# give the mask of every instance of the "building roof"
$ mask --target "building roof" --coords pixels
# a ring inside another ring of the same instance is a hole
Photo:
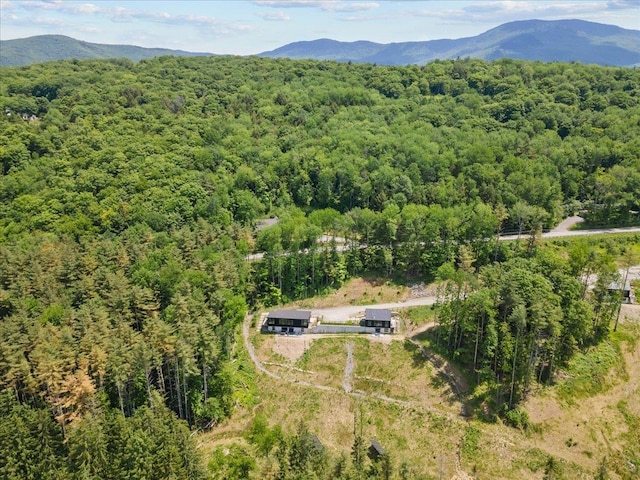
[[[388,309],[378,309],[367,308],[365,311],[365,320],[374,320],[391,321],[391,311]]]
[[[303,320],[309,320],[311,316],[311,311],[305,310],[276,310],[271,312],[267,316],[267,318],[292,319]]]
[[[623,290],[630,291],[631,289],[630,280],[627,280],[624,286],[624,288],[622,288],[622,282],[613,282],[608,286],[608,290]]]
[[[373,449],[376,453],[376,454],[381,456],[385,454],[384,448],[374,439],[370,439],[371,449]]]

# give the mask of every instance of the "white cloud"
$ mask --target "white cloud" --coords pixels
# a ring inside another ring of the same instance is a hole
[[[273,8],[314,8],[331,12],[352,12],[369,10],[378,8],[379,4],[375,2],[352,1],[332,0],[256,0],[252,1],[255,5]]]
[[[28,0],[16,5],[36,15],[40,12],[58,13],[65,15],[95,17],[106,19],[114,23],[135,23],[146,22],[172,24],[177,26],[214,27],[222,29],[226,32],[251,30],[253,28],[248,25],[238,24],[209,16],[199,15],[177,15],[159,11],[133,9],[120,6],[99,6],[89,3],[72,3],[59,0],[44,0],[40,1]],[[7,0],[2,0],[4,5]]]
[[[320,8],[324,1],[314,0],[254,0],[253,2],[255,5],[268,7],[275,8]]]
[[[612,0],[606,3],[609,10],[629,9],[636,10],[640,18],[640,3],[636,0]],[[639,22],[640,24],[640,19]]]
[[[352,12],[365,11],[375,9],[379,7],[379,4],[375,2],[333,2],[327,5],[326,9],[331,11],[344,12]]]
[[[276,11],[272,12],[261,12],[257,14],[257,15],[265,20],[270,21],[289,21],[290,17],[285,13],[281,11]]]
[[[457,9],[428,9],[404,10],[404,16],[415,15],[465,23],[491,22],[500,23],[516,20],[529,19],[550,19],[573,18],[577,16],[592,15],[597,15],[607,8],[603,1],[566,1],[548,2],[504,0],[505,1],[481,2],[474,2]]]

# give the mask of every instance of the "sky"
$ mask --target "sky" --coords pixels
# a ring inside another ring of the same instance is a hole
[[[464,1],[448,0],[260,0],[138,1],[116,0],[101,1],[71,0],[0,0],[0,39],[5,40],[45,34],[59,34],[94,43],[125,44],[221,54],[249,55],[271,50],[292,42],[328,38],[341,41],[366,40],[381,43],[416,41],[475,36],[506,22],[531,19],[552,20],[572,18],[615,25],[629,29],[640,30],[640,0],[470,0]]]

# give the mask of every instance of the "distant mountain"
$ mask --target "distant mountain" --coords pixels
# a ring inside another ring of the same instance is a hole
[[[48,61],[70,59],[113,58],[127,58],[135,61],[164,55],[183,56],[209,56],[211,53],[198,53],[158,48],[146,48],[128,45],[113,45],[89,43],[60,35],[43,35],[26,38],[0,41],[0,66],[16,66]]]
[[[381,44],[367,41],[343,42],[327,39],[291,43],[272,51],[258,54],[262,57],[346,61],[387,65],[425,64],[436,59],[462,58],[469,57],[490,60],[505,58],[545,61],[576,62],[618,66],[640,66],[640,31],[624,29],[620,27],[578,20],[564,20],[552,21],[528,20],[507,23],[474,37],[416,42]],[[12,66],[63,59],[110,58],[128,58],[134,61],[164,55],[187,56],[207,56],[213,54],[126,45],[111,45],[90,43],[59,35],[44,35],[20,39],[0,41],[0,66]]]
[[[530,60],[572,62],[618,66],[631,66],[640,65],[640,31],[624,29],[620,27],[578,20],[564,20],[552,21],[528,20],[507,23],[474,37],[451,40],[440,40],[383,44],[364,41],[342,42],[326,39],[291,43],[272,51],[259,54],[259,56],[277,58],[308,59],[362,62],[390,65],[425,64],[432,60],[470,57],[491,60],[502,58],[510,58]]]

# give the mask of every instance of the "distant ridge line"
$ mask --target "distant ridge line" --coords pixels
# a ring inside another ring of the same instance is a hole
[[[271,51],[259,53],[257,57],[323,60],[344,62],[373,63],[381,65],[422,65],[437,59],[474,58],[493,60],[504,58],[549,62],[576,62],[612,66],[635,67],[640,65],[640,30],[625,29],[617,26],[579,20],[525,20],[506,23],[473,37],[382,44],[364,40],[345,42],[328,39],[306,40],[288,44]],[[165,55],[184,56],[210,56],[214,53],[140,47],[131,45],[111,45],[86,42],[62,35],[42,35],[28,38],[0,41],[0,66],[17,66],[57,60],[100,58],[127,58],[134,61]]]

